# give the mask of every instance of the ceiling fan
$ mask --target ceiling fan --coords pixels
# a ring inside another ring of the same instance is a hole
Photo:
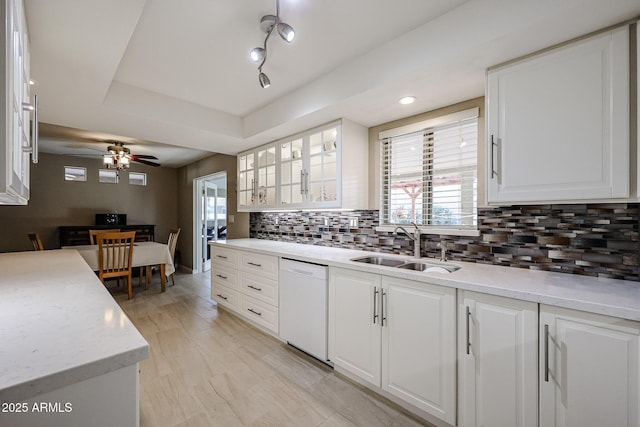
[[[107,147],[107,154],[104,154],[103,159],[104,164],[109,168],[125,169],[129,167],[131,161],[132,161],[150,166],[157,167],[161,166],[160,164],[149,160],[158,160],[157,157],[150,155],[140,155],[132,154],[129,148],[125,147],[123,142],[111,140],[101,141],[112,144]]]

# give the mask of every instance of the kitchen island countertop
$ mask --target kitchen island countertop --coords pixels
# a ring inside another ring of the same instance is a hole
[[[411,261],[416,258],[397,255],[347,249],[248,238],[246,239],[232,239],[225,242],[210,243],[243,250],[269,254],[310,262],[393,276],[419,282],[429,283],[567,308],[632,320],[640,322],[640,282],[586,276],[466,262],[448,261],[447,264],[461,266],[459,270],[452,273],[421,272],[361,263],[350,260],[359,257],[377,255]],[[438,262],[438,260],[423,257],[420,261]]]
[[[149,357],[149,345],[76,250],[51,250],[0,254],[0,362],[0,402],[16,402],[133,365]]]

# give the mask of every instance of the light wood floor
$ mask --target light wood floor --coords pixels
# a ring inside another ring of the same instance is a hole
[[[371,427],[382,426],[416,426],[427,425],[412,417],[394,404],[345,379],[331,369],[276,339],[256,329],[223,309],[218,310],[210,298],[210,273],[195,275],[177,273],[175,286],[168,285],[166,293],[160,293],[159,275],[154,275],[150,289],[145,291],[134,279],[134,298],[128,301],[122,289],[111,289],[112,294],[150,345],[150,358],[140,363],[140,407],[141,427],[180,426],[218,426],[225,427],[248,426],[315,426],[330,427],[353,426]]]

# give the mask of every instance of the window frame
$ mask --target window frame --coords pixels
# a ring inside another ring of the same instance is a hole
[[[390,188],[390,178],[388,174],[390,166],[385,167],[385,161],[390,162],[392,158],[388,154],[389,147],[384,144],[390,144],[393,138],[415,134],[422,134],[422,147],[423,171],[422,186],[427,185],[426,196],[422,195],[428,203],[422,203],[422,218],[433,218],[428,214],[433,212],[433,180],[430,172],[426,166],[433,165],[433,158],[428,160],[428,156],[433,156],[434,133],[451,124],[476,119],[476,131],[475,174],[475,180],[472,210],[475,218],[475,224],[467,225],[419,224],[418,226],[423,234],[441,234],[471,236],[480,236],[477,221],[479,168],[480,164],[480,134],[481,128],[478,106],[460,111],[420,121],[403,126],[379,132],[380,160],[379,166],[380,178],[380,197],[379,218],[380,224],[375,230],[393,232],[398,225],[406,225],[406,223],[393,223],[389,206]],[[462,172],[464,167],[456,167],[455,170]]]

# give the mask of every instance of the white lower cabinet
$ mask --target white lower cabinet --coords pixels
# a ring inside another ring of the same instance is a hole
[[[538,323],[538,307],[536,303],[460,290],[458,296],[458,427],[490,426],[495,427],[536,427],[538,420],[538,385],[537,381]]]
[[[278,257],[228,248],[215,243],[212,247],[211,284],[211,298],[220,305],[277,335],[278,331]]]
[[[540,306],[540,427],[598,427],[605,426],[628,427],[640,425],[638,388],[639,382],[639,344],[640,326],[638,322],[547,306]]]
[[[334,365],[426,412],[450,424],[455,424],[456,386],[455,319],[455,289],[338,268],[331,268],[329,294],[329,356]]]

